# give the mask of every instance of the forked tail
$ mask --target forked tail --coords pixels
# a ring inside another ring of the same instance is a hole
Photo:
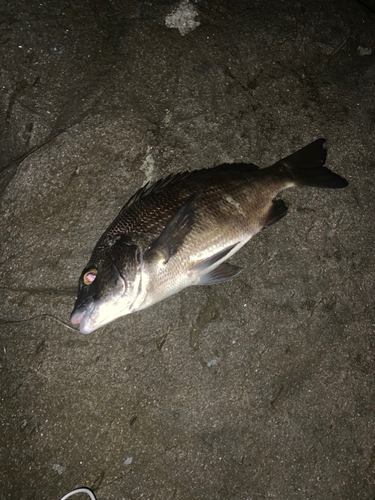
[[[284,173],[288,172],[291,175],[295,185],[323,188],[337,189],[346,187],[348,183],[345,179],[330,170],[324,166],[326,159],[327,151],[324,147],[325,139],[319,139],[308,145],[291,155],[280,160],[271,167],[273,170]]]

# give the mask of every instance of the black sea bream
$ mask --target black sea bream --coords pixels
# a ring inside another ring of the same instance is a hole
[[[257,233],[286,215],[287,209],[282,200],[273,200],[281,190],[295,186],[308,186],[318,188],[344,188],[348,184],[346,180],[324,167],[327,152],[323,147],[325,140],[320,139],[267,168],[261,169],[252,164],[224,164],[214,168],[172,175],[150,186],[146,185],[133,195],[96,244],[89,262],[80,276],[78,294],[71,318],[72,324],[79,324],[82,333],[89,333],[120,317],[150,306],[192,285],[208,285],[224,282],[239,274],[240,268],[225,262]]]

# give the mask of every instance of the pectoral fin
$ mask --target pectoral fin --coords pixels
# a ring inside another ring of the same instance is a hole
[[[165,265],[169,260],[177,251],[192,228],[194,220],[194,213],[197,201],[203,194],[202,190],[190,196],[187,200],[171,218],[168,222],[160,235],[149,248],[146,253],[149,257],[152,254],[159,254]]]

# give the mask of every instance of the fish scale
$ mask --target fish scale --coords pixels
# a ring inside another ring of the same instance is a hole
[[[225,164],[209,169],[175,174],[143,187],[132,196],[98,241],[87,265],[81,273],[77,298],[71,317],[72,324],[79,324],[82,333],[89,333],[120,317],[150,306],[192,285],[207,285],[225,282],[237,275],[241,269],[225,262],[258,232],[281,219],[288,211],[282,200],[273,200],[280,191],[293,186],[305,186],[336,189],[347,186],[347,181],[324,166],[327,153],[324,147],[325,139],[320,139],[263,170],[252,164]]]

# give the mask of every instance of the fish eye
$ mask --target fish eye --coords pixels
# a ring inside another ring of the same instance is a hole
[[[97,270],[95,269],[89,269],[83,276],[83,283],[86,285],[90,285],[95,279],[97,274]]]

